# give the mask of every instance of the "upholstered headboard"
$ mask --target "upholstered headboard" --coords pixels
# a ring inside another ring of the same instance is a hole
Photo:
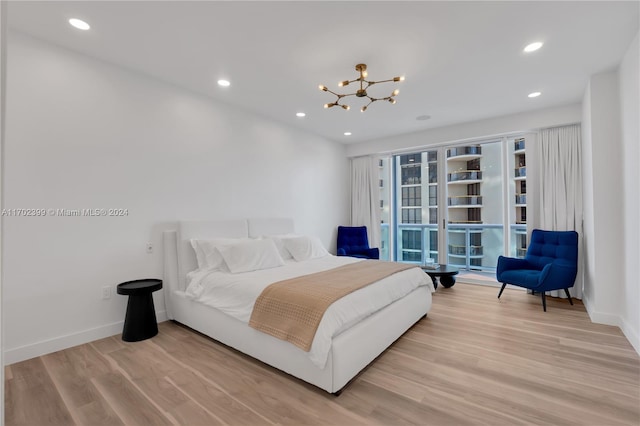
[[[274,235],[285,234],[294,232],[294,226],[293,219],[289,218],[254,218],[248,220],[249,237],[256,238],[267,235]]]

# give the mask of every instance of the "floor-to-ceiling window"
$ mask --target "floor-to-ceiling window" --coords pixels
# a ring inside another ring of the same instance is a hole
[[[425,253],[424,258],[432,258],[436,264],[439,260],[438,251],[438,201],[438,150],[433,150],[425,152],[427,162],[424,170],[428,180],[426,187],[426,192],[428,195],[428,201],[427,206],[428,212],[426,216],[428,225],[425,227],[425,231],[423,235],[425,243]]]
[[[395,224],[395,259],[400,261],[415,262],[422,262],[427,258],[432,258],[437,262],[439,257],[438,240],[438,150],[431,150],[423,152],[395,156],[393,161],[395,182]]]
[[[522,258],[526,254],[527,246],[527,230],[526,226],[527,220],[526,169],[526,154],[525,150],[526,146],[524,137],[520,137],[507,142],[508,156],[508,167],[512,178],[509,179],[509,196],[514,200],[513,209],[513,215],[510,224],[510,230],[511,234],[509,256]]]
[[[447,207],[448,219],[447,234],[448,238],[447,251],[447,263],[468,270],[491,270],[495,268],[497,257],[504,252],[503,215],[504,211],[503,188],[503,165],[502,141],[498,140],[475,145],[446,148],[447,182]]]
[[[390,157],[383,157],[379,159],[380,199],[381,238],[380,255],[380,259],[385,260],[391,260],[390,232],[391,210],[390,212],[391,204],[392,184],[390,163],[391,159]]]
[[[408,262],[423,262],[429,257],[436,262],[452,264],[466,270],[493,272],[499,255],[523,256],[526,248],[526,174],[525,137],[511,137],[460,145],[444,146],[433,149],[396,155],[386,159],[380,169],[390,182],[385,192],[388,205],[381,206],[387,214],[382,225],[388,248],[387,259]]]

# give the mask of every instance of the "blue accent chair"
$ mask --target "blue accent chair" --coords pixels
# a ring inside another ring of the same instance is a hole
[[[366,226],[354,227],[338,226],[337,243],[337,256],[346,256],[369,259],[379,259],[379,248],[370,248],[369,245]]]
[[[548,291],[564,289],[571,305],[573,303],[568,289],[574,285],[577,272],[578,246],[578,234],[574,231],[545,231],[536,229],[532,231],[531,240],[524,259],[499,256],[496,273],[498,281],[503,283],[497,298],[500,297],[507,284],[523,287],[541,293],[543,309],[546,313],[546,305],[545,292]]]

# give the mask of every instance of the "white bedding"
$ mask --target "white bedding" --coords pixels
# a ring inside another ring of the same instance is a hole
[[[188,274],[188,286],[186,290],[187,297],[217,309],[247,324],[250,318],[255,301],[265,287],[275,282],[330,269],[350,263],[359,262],[359,258],[329,256],[298,262],[291,260],[286,261],[284,266],[256,271],[233,274],[219,270],[199,269]],[[313,363],[321,369],[325,366],[333,338],[359,321],[401,298],[420,286],[426,286],[433,292],[433,284],[426,274],[419,268],[413,268],[393,275],[354,292],[332,304],[326,312],[319,326],[308,356]]]

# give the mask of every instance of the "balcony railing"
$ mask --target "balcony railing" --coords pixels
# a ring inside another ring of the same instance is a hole
[[[473,171],[467,170],[465,171],[459,171],[451,173],[447,175],[448,182],[464,181],[468,181],[472,180],[474,181],[478,180],[482,180],[482,171]]]
[[[519,139],[514,141],[514,147],[515,151],[525,150],[525,140],[523,139]]]
[[[482,196],[456,196],[448,198],[448,206],[467,206],[482,205]]]
[[[411,177],[403,179],[401,185],[412,185],[421,184],[421,178],[419,177]]]
[[[457,256],[466,256],[468,251],[470,256],[483,256],[483,246],[469,246],[449,245],[449,254]]]
[[[403,252],[410,252],[418,259],[433,258],[437,262],[451,262],[461,269],[495,272],[495,264],[485,266],[481,265],[487,257],[495,256],[498,249],[498,254],[502,253],[502,242],[499,247],[495,247],[495,236],[501,236],[503,230],[508,231],[502,224],[475,224],[471,223],[461,224],[450,224],[447,228],[449,239],[455,235],[464,234],[465,245],[449,244],[447,255],[442,259],[438,260],[437,251],[437,240],[434,234],[441,232],[437,224],[399,224],[395,238],[394,250],[396,254],[395,259],[402,259]],[[402,247],[402,230],[422,231],[421,251]],[[389,248],[389,224],[381,224],[382,232],[383,248]],[[507,227],[513,232],[526,233],[526,225],[511,224]],[[526,248],[516,248],[517,256],[523,256],[526,252]],[[478,233],[482,234],[482,246],[471,244],[480,242],[477,238]],[[417,260],[409,263],[421,263]],[[454,257],[447,259],[448,254]],[[488,243],[494,239],[493,245]]]
[[[526,205],[526,194],[516,194],[515,197],[515,204],[518,205]]]
[[[515,169],[515,177],[526,177],[526,166],[522,166],[524,167],[519,167]]]
[[[451,148],[447,150],[447,158],[457,157],[458,156],[477,155],[481,155],[482,151],[480,146],[468,146],[466,147],[461,147]]]
[[[514,256],[519,258],[523,258],[526,254],[527,248],[527,229],[526,224],[510,224],[511,234],[511,239],[512,251],[509,256]]]

